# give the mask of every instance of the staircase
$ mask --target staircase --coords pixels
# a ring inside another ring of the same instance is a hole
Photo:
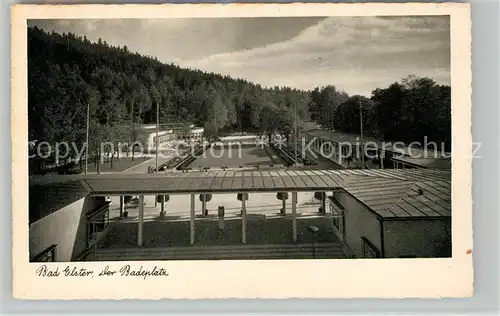
[[[212,246],[196,246],[176,247],[154,248],[131,248],[109,249],[97,249],[94,261],[127,261],[160,260],[249,260],[282,259],[313,259],[313,249],[312,244],[308,244],[265,245]],[[347,258],[340,243],[317,243],[315,246],[315,259],[336,259]]]

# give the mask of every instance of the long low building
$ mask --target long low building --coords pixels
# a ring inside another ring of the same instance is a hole
[[[183,129],[175,131],[177,140],[195,141],[200,142],[202,141],[204,130],[204,128],[191,126],[190,128],[186,130]]]
[[[393,165],[395,169],[411,169],[415,168],[434,169],[451,170],[451,158],[431,158],[433,157],[425,158],[417,158],[405,156],[406,157],[395,157],[391,158]]]
[[[175,140],[175,136],[173,130],[169,129],[159,128],[158,133],[157,133],[155,124],[151,124],[147,125],[142,125],[135,128],[136,144],[139,144],[134,149],[135,151],[148,152],[152,152],[156,150],[156,138],[158,135],[158,144],[159,148],[163,147],[171,141]]]
[[[146,124],[135,127],[135,138],[137,146],[133,150],[141,152],[154,152],[156,149],[156,137],[158,137],[158,146],[160,149],[167,148],[175,142],[180,140],[187,141],[201,142],[202,141],[204,129],[196,127],[193,125],[184,126],[181,124],[160,124],[157,133],[156,124]]]
[[[202,141],[204,129],[203,127],[197,127],[193,124],[185,122],[177,122],[174,120],[180,120],[172,117],[169,119],[172,120],[170,123],[164,123],[160,124],[160,128],[168,130],[172,130],[176,140],[193,141]]]
[[[321,129],[312,129],[303,132],[306,146],[314,152],[347,168],[363,168],[363,164],[361,152],[362,145],[366,148],[368,156],[365,160],[366,168],[379,168],[383,169],[388,168],[425,168],[451,170],[451,162],[450,153],[444,152],[438,148],[435,150],[427,150],[413,146],[406,145],[401,142],[388,142],[372,137],[365,137],[361,140],[360,135],[329,131]]]

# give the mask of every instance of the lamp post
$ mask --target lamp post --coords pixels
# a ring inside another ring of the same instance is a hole
[[[316,235],[319,230],[320,229],[316,226],[310,225],[312,226],[308,226],[308,230],[313,234],[312,245],[312,254],[314,260],[315,258],[315,243]]]
[[[281,216],[282,215],[286,215],[286,201],[288,198],[288,192],[278,192],[277,195],[277,199],[282,201],[282,207],[280,211]]]

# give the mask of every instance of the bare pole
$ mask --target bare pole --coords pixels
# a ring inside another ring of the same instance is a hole
[[[359,106],[360,112],[360,123],[361,149],[362,167],[364,170],[366,167],[365,161],[364,144],[363,125],[362,104],[361,101]]]
[[[155,141],[156,149],[156,159],[155,163],[156,167],[155,170],[157,174],[158,172],[158,158],[159,140],[158,136],[159,134],[159,102],[156,102],[156,142]],[[155,195],[155,207],[157,207],[157,199]]]
[[[89,154],[88,156],[89,148],[89,123],[90,111],[89,102],[87,105],[87,114],[86,139],[86,150],[85,169],[85,174],[87,174],[88,170],[88,160]]]
[[[297,129],[297,113],[296,104],[294,101],[294,154],[295,158],[294,165],[297,166]]]
[[[156,173],[158,173],[158,158],[159,140],[158,136],[159,134],[159,102],[157,102],[156,113],[156,145],[156,164],[155,162],[156,168]]]

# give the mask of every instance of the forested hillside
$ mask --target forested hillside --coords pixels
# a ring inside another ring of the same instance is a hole
[[[28,78],[29,134],[30,140],[46,141],[52,144],[59,141],[73,142],[83,145],[85,141],[87,103],[90,109],[90,151],[98,155],[99,142],[133,142],[135,124],[156,123],[156,105],[160,107],[160,122],[190,122],[205,127],[207,137],[233,131],[250,131],[268,135],[276,131],[286,135],[293,129],[295,117],[299,128],[303,119],[313,119],[325,127],[350,133],[360,133],[360,106],[362,109],[365,134],[395,141],[423,142],[426,135],[429,141],[444,142],[449,150],[451,143],[451,112],[450,87],[437,85],[432,79],[409,77],[386,88],[376,89],[370,98],[359,96],[350,96],[332,86],[317,88],[312,91],[302,91],[284,87],[264,88],[257,84],[226,76],[181,68],[172,64],[165,64],[152,57],[129,52],[127,47],[112,47],[102,40],[94,44],[84,37],[67,34],[47,33],[37,28],[28,28]]]
[[[133,128],[134,124],[156,122],[156,105],[159,105],[160,121],[190,122],[205,127],[207,137],[216,132],[233,131],[252,131],[260,133],[278,131],[287,134],[293,124],[294,114],[297,110],[299,120],[308,116],[308,92],[287,88],[265,89],[258,85],[244,80],[195,70],[182,69],[172,64],[166,65],[151,57],[129,52],[127,47],[111,47],[104,41],[93,43],[86,39],[70,34],[47,33],[37,28],[28,28],[29,122],[29,140],[54,142],[61,141],[83,143],[85,137],[87,104],[90,104],[91,130],[91,147],[97,150],[100,141],[134,142]]]

